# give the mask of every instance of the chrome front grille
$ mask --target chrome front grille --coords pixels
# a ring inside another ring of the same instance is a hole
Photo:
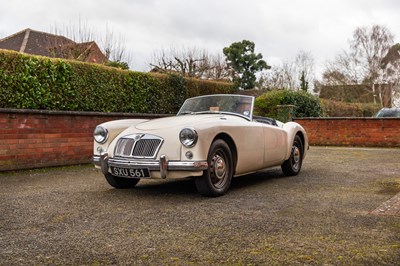
[[[142,139],[138,141],[137,141],[135,146],[133,150],[132,156],[150,157],[154,157],[157,150],[161,143],[161,140],[159,139]]]
[[[122,138],[118,140],[117,145],[115,151],[115,155],[120,156],[130,156],[132,152],[135,141],[134,139],[128,139]]]
[[[117,157],[126,157],[147,158],[152,158],[156,157],[158,151],[161,146],[163,139],[157,136],[151,135],[134,134],[132,135],[125,136],[119,139],[116,145],[114,155]]]

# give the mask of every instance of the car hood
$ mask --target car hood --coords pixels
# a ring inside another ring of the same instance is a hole
[[[165,129],[174,128],[179,127],[192,126],[199,123],[207,123],[208,121],[218,119],[225,115],[213,114],[203,114],[201,115],[188,115],[169,117],[150,120],[141,123],[136,125],[135,128],[138,130],[147,131]]]

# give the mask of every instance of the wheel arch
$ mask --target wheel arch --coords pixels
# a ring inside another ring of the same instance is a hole
[[[304,155],[305,148],[306,150],[305,145],[306,145],[305,141],[305,137],[303,133],[304,132],[299,131],[294,135],[296,136],[297,134],[300,138],[302,143],[302,148],[303,150],[302,151]]]
[[[234,175],[236,171],[237,159],[237,148],[235,143],[231,136],[225,133],[218,133],[214,138],[212,142],[213,142],[218,139],[221,139],[225,141],[231,150],[233,163]]]

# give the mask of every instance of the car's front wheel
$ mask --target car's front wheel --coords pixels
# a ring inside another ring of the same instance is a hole
[[[284,162],[281,166],[281,168],[283,172],[286,176],[291,176],[296,175],[300,172],[302,164],[303,158],[303,144],[301,138],[297,135],[296,135],[291,149],[291,153],[289,159]]]
[[[108,183],[112,186],[116,188],[132,188],[136,186],[136,184],[141,180],[138,178],[126,178],[115,176],[109,173],[108,172],[105,176],[106,179]]]
[[[231,150],[226,142],[220,139],[216,139],[212,144],[210,148],[207,161],[208,161],[208,169],[204,172],[203,176],[196,178],[195,183],[196,183],[196,187],[199,193],[205,196],[215,197],[224,195],[228,190],[230,186],[233,174],[233,163]]]

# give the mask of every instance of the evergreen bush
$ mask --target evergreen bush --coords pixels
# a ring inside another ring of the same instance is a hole
[[[254,111],[256,115],[264,116],[273,118],[277,119],[279,115],[279,105],[292,105],[294,106],[292,115],[295,117],[318,117],[322,116],[322,108],[318,97],[312,95],[304,91],[280,90],[272,90],[274,91],[267,92],[256,98]]]
[[[234,93],[235,89],[231,83],[215,82],[191,79],[177,75],[144,73],[125,70],[100,65],[74,61],[35,56],[0,49],[0,108],[36,109],[53,110],[86,111],[113,112],[158,113],[176,113],[185,99],[189,97],[207,94],[226,93]]]
[[[323,108],[323,117],[373,117],[381,108],[381,104],[365,103],[348,103],[323,99],[321,99],[322,108]]]

